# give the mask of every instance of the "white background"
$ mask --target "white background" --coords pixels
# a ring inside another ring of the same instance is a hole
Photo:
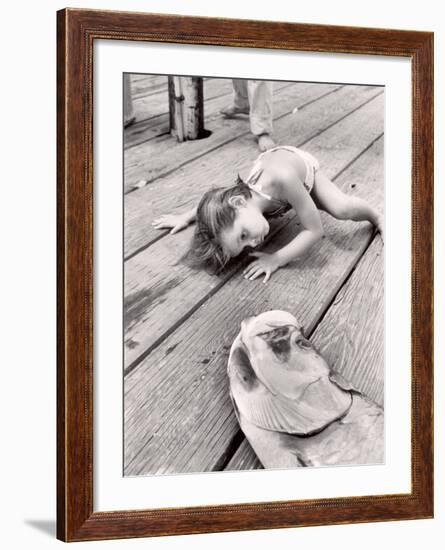
[[[55,206],[56,151],[55,143],[55,11],[67,4],[47,2],[6,4],[2,11],[2,166],[3,170],[1,212],[3,260],[2,267],[2,392],[0,400],[2,427],[1,543],[6,548],[51,548],[62,544],[54,540],[55,526]],[[192,548],[240,548],[249,543],[263,549],[278,544],[283,548],[304,547],[314,549],[329,547],[374,549],[379,546],[402,545],[407,550],[421,547],[436,548],[442,546],[445,522],[444,469],[443,421],[444,377],[440,367],[444,359],[443,338],[436,337],[436,519],[432,520],[252,532],[89,543],[95,547],[117,548],[122,546],[161,549]],[[305,4],[278,0],[268,3],[228,0],[217,2],[167,0],[79,1],[74,6],[81,7],[307,22],[331,24],[431,30],[436,33],[436,121],[444,120],[443,107],[439,100],[445,96],[443,73],[445,23],[441,23],[440,3],[430,0],[422,2],[391,2],[376,0],[371,4],[339,0],[333,2],[314,0]],[[443,186],[436,185],[436,335],[443,333],[444,273],[438,249],[444,235],[444,221],[438,210],[445,200]],[[439,153],[444,150],[443,127],[436,126],[436,183],[444,178],[444,162]]]

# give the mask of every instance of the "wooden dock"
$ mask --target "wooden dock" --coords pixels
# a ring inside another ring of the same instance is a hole
[[[285,309],[301,320],[306,332],[332,366],[372,399],[383,406],[384,350],[384,284],[382,240],[368,223],[340,222],[321,212],[326,237],[304,258],[274,273],[269,283],[244,280],[240,274],[247,261],[239,262],[228,272],[218,277],[192,271],[178,261],[190,242],[193,226],[175,235],[153,229],[150,222],[161,214],[183,211],[195,205],[207,188],[232,185],[238,173],[245,178],[258,153],[246,116],[226,120],[220,114],[220,109],[231,102],[231,81],[227,79],[204,79],[205,129],[212,133],[204,139],[179,143],[169,133],[167,76],[131,75],[136,122],[124,132],[124,331],[124,473],[128,476],[261,468],[239,428],[229,396],[226,368],[229,350],[244,317],[272,309]],[[349,194],[365,198],[382,212],[384,208],[384,87],[332,84],[276,82],[274,86],[274,134],[278,144],[299,146],[317,157],[324,172]],[[274,236],[263,249],[273,251],[289,241],[300,229],[292,212],[273,223]]]

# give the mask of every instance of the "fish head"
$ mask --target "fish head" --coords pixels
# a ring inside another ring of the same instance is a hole
[[[307,386],[316,381],[329,377],[330,370],[325,360],[313,345],[304,335],[301,323],[290,313],[283,311],[276,310],[265,312],[256,316],[245,319],[241,325],[241,338],[253,369],[260,380],[271,392],[296,397],[302,393]]]

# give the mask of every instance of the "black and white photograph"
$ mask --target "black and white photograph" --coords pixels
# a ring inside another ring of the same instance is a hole
[[[384,268],[384,126],[385,86],[354,83],[252,80],[186,75],[123,73],[123,210],[124,214],[123,303],[123,344],[124,477],[246,470],[375,465],[385,463],[384,416],[385,339]]]

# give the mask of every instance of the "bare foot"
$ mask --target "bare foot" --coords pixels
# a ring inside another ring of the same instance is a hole
[[[236,105],[231,105],[221,109],[220,113],[225,117],[227,118],[231,118],[239,114],[249,114],[249,109],[248,107],[244,108],[240,108],[235,106]]]
[[[258,137],[258,145],[259,149],[263,152],[275,147],[276,144],[272,138],[269,134],[263,134]]]

